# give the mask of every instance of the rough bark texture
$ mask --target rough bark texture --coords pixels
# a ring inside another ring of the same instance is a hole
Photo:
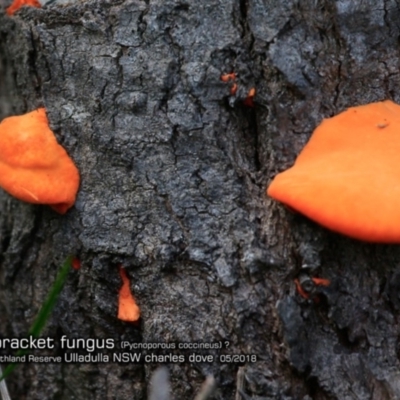
[[[46,207],[24,204],[3,193],[0,197],[1,268],[0,317],[1,335],[11,337],[25,335],[63,259],[70,253],[80,256],[82,269],[71,274],[45,334],[53,336],[108,338],[133,342],[230,342],[222,351],[210,350],[205,354],[257,354],[258,362],[240,364],[245,377],[242,398],[275,399],[400,399],[399,324],[400,247],[362,243],[331,233],[299,216],[295,216],[265,196],[265,188],[276,173],[290,166],[320,121],[349,107],[389,98],[400,103],[399,48],[400,8],[396,0],[181,0],[92,1],[64,7],[55,5],[41,9],[23,9],[12,18],[0,14],[0,117],[22,113],[44,105],[56,135],[79,167],[82,182],[75,207],[61,217]],[[145,399],[150,374],[157,364],[28,364],[19,367],[8,380],[13,399]],[[213,374],[219,383],[215,399],[234,400],[239,364],[185,363],[168,364],[175,399],[191,399],[206,375]],[[126,267],[143,314],[139,325],[130,325],[116,319],[119,263]],[[320,290],[318,303],[301,299],[295,292],[293,280],[303,270],[331,279],[331,286]],[[221,83],[220,74],[235,71],[238,75],[238,92],[230,96],[230,83]],[[243,100],[252,86],[257,88],[254,108],[243,106]]]

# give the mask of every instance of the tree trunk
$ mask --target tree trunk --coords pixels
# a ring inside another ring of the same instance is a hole
[[[110,356],[129,350],[119,348],[121,342],[175,344],[209,342],[211,349],[153,349],[135,350],[143,355],[166,356],[137,363],[29,363],[21,365],[6,379],[13,399],[147,399],[149,377],[158,364],[168,365],[174,399],[192,399],[207,375],[214,375],[218,386],[214,399],[318,399],[400,399],[399,326],[399,246],[366,244],[332,233],[288,211],[264,195],[272,176],[290,166],[320,121],[349,107],[389,98],[400,103],[399,78],[399,33],[400,7],[396,0],[268,0],[84,1],[73,5],[22,9],[12,17],[0,15],[0,118],[45,107],[53,130],[80,170],[81,184],[76,204],[66,215],[59,215],[47,207],[25,204],[1,192],[0,324],[2,337],[24,337],[66,256],[71,253],[81,259],[82,269],[71,272],[43,336],[53,338],[57,346],[46,354],[64,356],[60,338],[112,338],[116,345]],[[137,325],[117,320],[118,265],[126,267],[143,317]],[[317,292],[319,302],[301,299],[292,280],[307,271],[331,280],[331,285]],[[191,354],[214,356],[213,362],[188,361]],[[236,72],[236,81],[222,82],[221,74]],[[256,90],[253,108],[245,99],[253,86]],[[225,354],[241,355],[236,362],[223,363]],[[169,355],[185,356],[185,361],[169,362]],[[90,354],[106,353],[101,348]]]

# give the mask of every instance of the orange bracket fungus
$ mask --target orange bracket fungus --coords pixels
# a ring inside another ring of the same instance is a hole
[[[34,7],[41,8],[41,4],[36,0],[14,0],[12,3],[6,10],[7,15],[11,16],[12,15],[23,6],[30,6]]]
[[[276,176],[267,190],[268,195],[329,229],[360,240],[382,243],[400,243],[400,106],[389,100],[351,108],[331,118],[326,119],[318,126],[307,144],[296,160],[293,167]]]
[[[0,186],[9,193],[19,199],[30,203],[50,205],[56,211],[63,214],[74,204],[79,184],[79,174],[76,167],[62,146],[58,144],[54,134],[50,129],[44,107],[20,116],[14,116],[6,118],[0,123]]]
[[[118,319],[129,322],[133,322],[137,321],[140,317],[140,310],[131,292],[130,287],[130,282],[125,270],[122,266],[119,266],[119,271],[122,282],[122,286],[119,292],[119,300],[118,315]]]

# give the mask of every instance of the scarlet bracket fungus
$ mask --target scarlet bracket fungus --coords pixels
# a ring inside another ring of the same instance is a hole
[[[12,15],[23,6],[30,6],[34,7],[41,8],[41,4],[36,0],[14,0],[13,2],[6,10],[7,15],[11,16]]]
[[[48,204],[56,211],[63,214],[74,204],[76,195],[79,185],[79,174],[76,167],[62,146],[58,144],[54,134],[49,128],[47,116],[44,107],[23,115],[5,118],[0,124],[0,186],[16,198],[33,204]]]
[[[131,292],[130,287],[130,282],[125,270],[122,266],[119,266],[119,270],[120,276],[122,280],[122,286],[119,292],[119,300],[118,315],[118,319],[129,322],[133,322],[137,321],[140,317],[140,310]]]
[[[317,127],[308,143],[298,157],[293,167],[275,177],[267,191],[268,195],[312,219],[325,227],[353,238],[371,242],[390,243],[400,243],[400,155],[400,106],[388,100],[362,106],[350,108],[334,117],[326,119]]]

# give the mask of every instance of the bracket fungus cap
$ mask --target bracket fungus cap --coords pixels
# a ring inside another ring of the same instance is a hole
[[[381,243],[400,243],[400,106],[389,100],[351,108],[331,118],[325,119],[315,130],[311,138],[296,160],[294,166],[276,176],[266,191],[269,196],[283,203],[329,229],[360,240]]]
[[[12,15],[22,7],[25,6],[30,6],[38,8],[42,7],[41,6],[40,2],[37,0],[13,0],[12,4],[6,9],[6,11],[7,15],[11,16]]]
[[[0,186],[9,193],[19,199],[30,203],[50,205],[56,211],[63,214],[74,204],[79,185],[79,172],[63,147],[59,145],[54,134],[49,127],[47,116],[44,108],[40,108],[26,114],[5,118],[0,124]]]
[[[121,266],[119,266],[119,273],[122,281],[122,285],[119,292],[118,309],[118,319],[128,322],[135,322],[139,320],[140,316],[140,309],[135,300],[130,288],[130,282],[125,269]]]

